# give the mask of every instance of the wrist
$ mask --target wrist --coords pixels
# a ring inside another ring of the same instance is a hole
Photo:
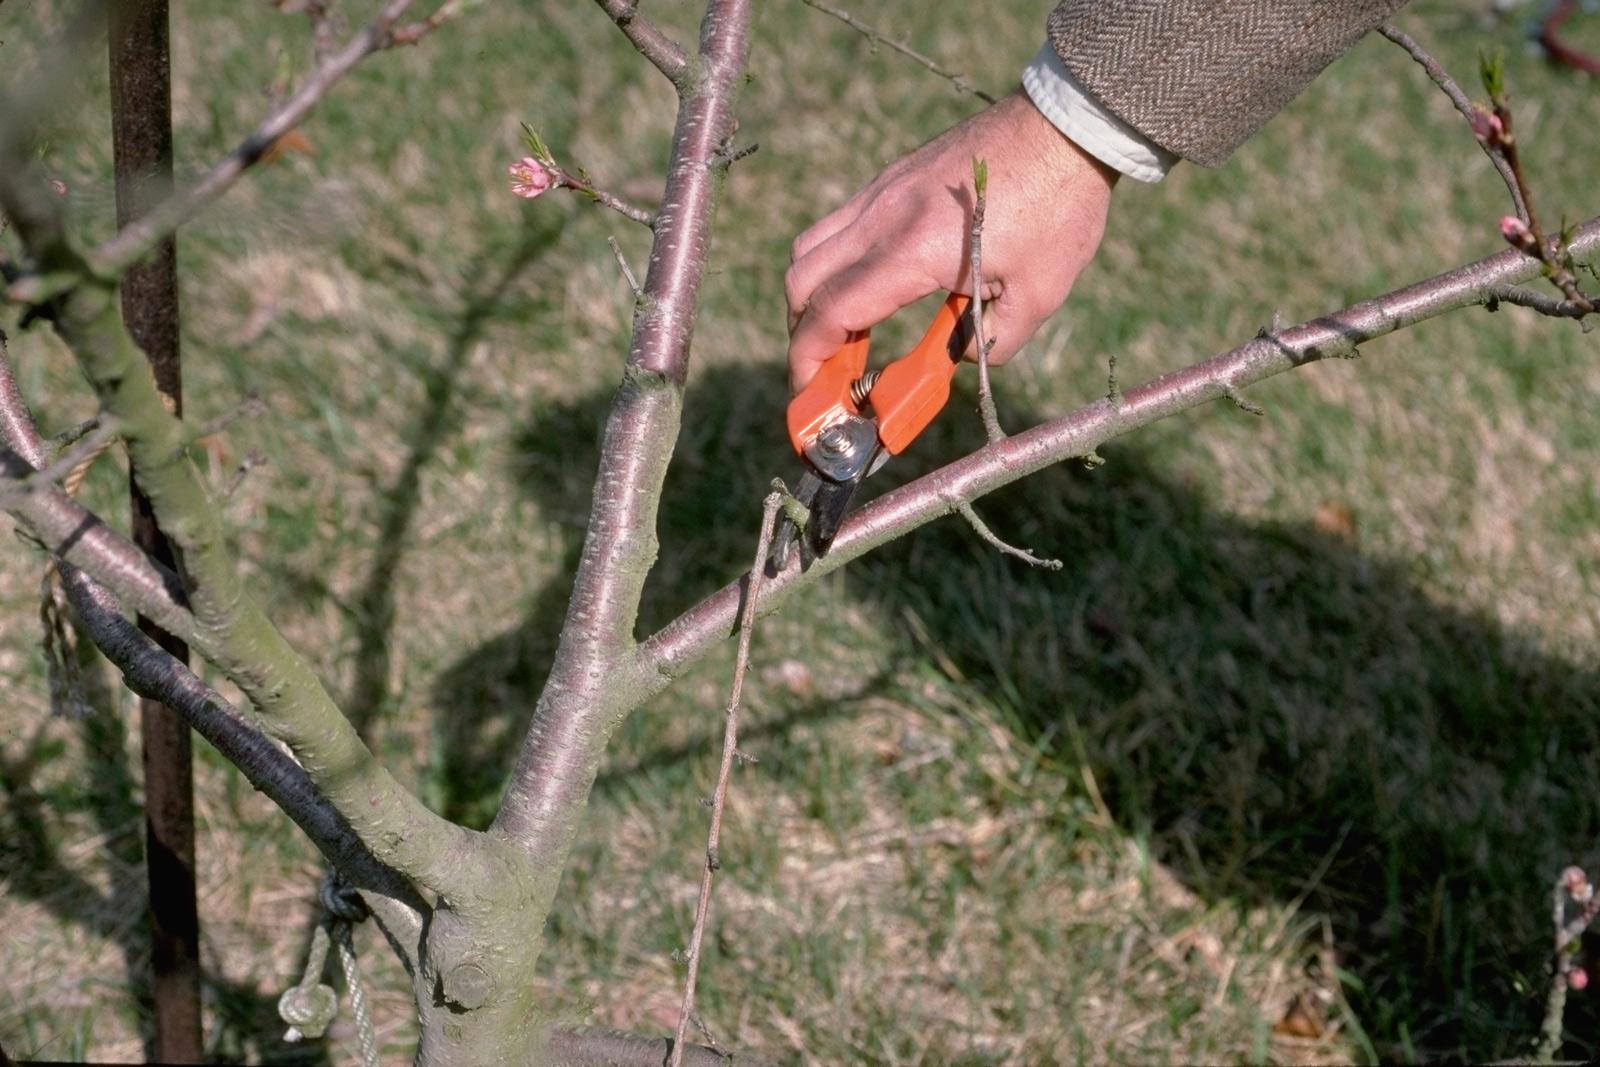
[[[1098,101],[1077,79],[1047,42],[1023,71],[1021,92],[1045,120],[1079,151],[1102,166],[1143,182],[1158,182],[1176,162],[1178,157],[1141,134]]]
[[[1043,171],[1057,177],[1061,185],[1070,186],[1082,180],[1086,172],[1092,172],[1109,190],[1123,176],[1122,172],[1094,154],[1057,126],[1032,100],[1024,90],[1019,88],[1002,102],[1016,109],[1015,119],[1022,142],[1030,146]]]

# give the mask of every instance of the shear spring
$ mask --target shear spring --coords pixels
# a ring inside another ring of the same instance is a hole
[[[850,385],[850,397],[858,408],[866,407],[869,403],[869,395],[881,375],[882,371],[872,370],[865,373]]]

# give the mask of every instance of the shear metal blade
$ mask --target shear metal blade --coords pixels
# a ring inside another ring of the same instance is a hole
[[[816,559],[826,555],[863,481],[882,468],[890,457],[890,453],[880,447],[874,447],[873,453],[853,477],[841,482],[824,482],[811,505],[811,519],[806,532],[808,546]]]
[[[859,478],[840,483],[824,483],[811,506],[811,518],[806,531],[807,543],[816,557],[820,558],[827,553],[860,483]]]
[[[777,574],[786,567],[789,551],[798,538],[799,530],[789,516],[785,515],[779,520],[768,555],[769,574]],[[826,483],[814,471],[807,469],[797,486],[793,496],[802,504],[810,510],[819,491]]]

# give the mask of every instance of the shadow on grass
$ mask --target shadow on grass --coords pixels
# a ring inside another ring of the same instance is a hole
[[[472,260],[475,269],[461,284],[462,305],[441,360],[413,368],[424,389],[424,400],[412,423],[407,457],[394,483],[376,494],[383,504],[377,537],[365,578],[350,607],[357,639],[350,690],[342,706],[363,736],[390,704],[391,642],[395,620],[395,581],[409,544],[412,525],[420,504],[423,473],[459,426],[458,381],[469,357],[509,291],[526,269],[559,238],[562,218],[528,214],[508,249],[488,249]]]
[[[38,769],[64,754],[64,746],[49,737],[42,722],[20,757],[0,759],[0,868],[7,872],[6,891],[39,903],[62,921],[115,945],[122,959],[123,981],[138,1005],[146,1055],[154,1058],[153,1005],[150,999],[150,935],[142,904],[147,895],[143,849],[144,822],[136,778],[127,762],[126,722],[103,663],[84,656],[87,712],[78,724],[86,759],[92,770],[84,785],[40,791],[34,779]],[[324,1067],[332,1062],[325,1041],[310,1041],[291,1046],[282,1042],[276,994],[264,994],[251,983],[233,982],[208,967],[201,968],[204,995],[216,1013],[206,1038],[212,1055],[224,1062],[266,1062]],[[71,858],[62,854],[58,818],[64,810],[86,809],[103,840],[110,880],[104,888],[82,875]],[[59,1046],[60,1035],[38,1048],[12,1046],[9,1053],[26,1057],[61,1058],[72,1051]],[[85,974],[83,979],[89,989],[105,979]],[[78,646],[86,653],[92,646],[83,638]]]
[[[1364,556],[1356,535],[1324,532],[1311,523],[1250,523],[1218,511],[1193,487],[1170,480],[1135,440],[1107,448],[1108,466],[1092,472],[1063,465],[980,502],[980,512],[1005,537],[1064,558],[1064,572],[1033,571],[982,546],[961,523],[941,522],[852,566],[851,593],[897,630],[903,611],[915,612],[971,688],[1005,711],[1018,735],[1092,768],[1119,822],[1150,839],[1158,855],[1208,901],[1248,903],[1296,899],[1331,918],[1352,1001],[1380,1057],[1492,1057],[1525,1053],[1543,1003],[1549,881],[1600,837],[1592,754],[1600,750],[1600,671],[1547,652],[1489,618],[1442,606],[1419,588],[1406,561]],[[645,633],[739,571],[768,477],[796,467],[781,438],[782,377],[768,368],[710,367],[695,381],[660,523],[662,553],[640,624]],[[554,649],[568,591],[566,579],[537,594],[522,622],[460,661],[439,680],[451,815],[486,822]],[[547,515],[570,521],[566,574],[575,563],[608,395],[537,413],[523,433],[519,479]],[[925,464],[981,445],[976,420],[952,409],[917,451]],[[1568,1032],[1592,1035],[1600,1014],[1574,997]],[[825,709],[796,707],[769,730]],[[647,756],[645,762],[683,759],[681,746]],[[1591,1056],[1595,1044],[1574,1038],[1566,1051]],[[926,655],[906,634],[904,657]],[[1012,426],[1035,421],[1012,410]]]
[[[129,913],[127,900],[144,900],[142,824],[136,781],[124,759],[126,729],[111,691],[102,685],[88,695],[96,711],[82,723],[83,743],[94,772],[81,800],[114,855],[113,884],[105,893],[71,869],[59,854],[52,836],[51,804],[31,787],[35,769],[60,753],[41,731],[20,759],[0,763],[0,786],[8,815],[0,856],[5,870],[21,872],[8,881],[8,890],[32,898],[119,947],[127,984],[141,1006],[147,1044],[151,1041],[147,930],[140,913]],[[468,357],[522,272],[559,237],[561,220],[531,216],[521,228],[492,240],[459,288],[460,311],[441,310],[439,320],[451,323],[444,352],[436,362],[413,366],[425,392],[412,426],[406,460],[394,481],[381,494],[383,509],[367,574],[349,609],[357,639],[345,709],[366,735],[389,706],[390,642],[395,619],[394,578],[404,558],[419,503],[422,473],[458,426],[458,379]],[[208,968],[202,979],[217,1015],[208,1043],[216,1056],[260,1062],[313,1065],[331,1063],[326,1042],[283,1043],[275,995],[227,980]],[[278,579],[319,597],[329,595],[319,577],[279,571]],[[100,663],[94,662],[84,678],[104,682]]]

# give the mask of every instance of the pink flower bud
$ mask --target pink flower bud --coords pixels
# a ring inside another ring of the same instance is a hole
[[[68,193],[68,187],[65,182],[59,179],[52,178],[48,180],[54,192],[59,196],[65,197]]]
[[[546,167],[533,157],[525,157],[519,161],[510,165],[508,171],[512,180],[512,192],[517,196],[530,199],[537,197],[555,185],[554,178]]]
[[[1497,146],[1504,143],[1505,133],[1504,124],[1497,114],[1479,105],[1474,105],[1470,118],[1471,127],[1476,138],[1486,146]]]
[[[1508,215],[1500,219],[1500,231],[1507,242],[1513,246],[1526,252],[1532,251],[1534,245],[1534,238],[1528,227],[1519,217]]]
[[[1589,979],[1587,969],[1575,967],[1566,974],[1568,986],[1575,991],[1582,991],[1588,985]]]

